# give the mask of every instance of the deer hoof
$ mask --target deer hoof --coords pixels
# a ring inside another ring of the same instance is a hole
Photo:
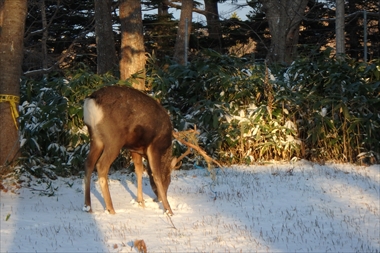
[[[82,209],[84,212],[91,212],[91,206],[85,205],[84,205]]]
[[[169,216],[173,216],[174,214],[171,210],[167,210],[166,209],[165,214]]]
[[[145,208],[145,201],[144,200],[142,201],[137,201],[138,205],[141,207]]]
[[[162,202],[161,199],[157,198],[154,198],[153,201],[158,203]]]
[[[105,209],[105,212],[109,214],[116,214],[116,212],[112,209],[113,210],[109,210]]]

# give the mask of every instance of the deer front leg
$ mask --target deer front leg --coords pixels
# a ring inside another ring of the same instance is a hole
[[[135,167],[135,172],[137,179],[137,202],[143,207],[145,207],[143,196],[142,183],[142,177],[144,168],[143,167],[142,157],[140,154],[132,152],[132,157]]]
[[[158,195],[158,199],[161,200],[164,208],[164,211],[170,215],[174,215],[173,214],[172,210],[167,199],[167,189],[164,189],[162,177],[163,170],[161,166],[161,157],[155,153],[150,150],[148,150],[148,157],[151,170],[153,179],[156,186]]]
[[[147,170],[150,182],[151,187],[156,196],[157,197],[153,200],[156,202],[160,202],[161,200],[160,198],[159,200],[158,190],[157,192],[157,187],[154,180],[152,171],[149,165]]]

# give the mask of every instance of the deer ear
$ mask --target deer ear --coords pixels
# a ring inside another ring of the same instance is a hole
[[[171,162],[171,165],[170,169],[173,170],[174,170],[177,163],[177,159],[178,161],[177,157],[174,157]]]

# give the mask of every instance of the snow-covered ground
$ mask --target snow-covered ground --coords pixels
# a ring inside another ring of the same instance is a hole
[[[92,183],[93,214],[82,212],[83,200],[83,180],[79,178],[60,178],[49,185],[35,179],[16,193],[1,191],[1,239],[0,252],[137,252],[136,248],[130,248],[135,240],[144,240],[149,252],[380,252],[380,165],[362,167],[345,164],[332,164],[320,165],[302,161],[296,163],[249,166],[233,166],[223,171],[218,169],[215,182],[206,170],[198,169],[173,172],[168,198],[175,215],[169,219],[163,212],[161,204],[153,202],[153,193],[150,187],[148,178],[144,177],[145,210],[135,202],[136,192],[135,177],[121,172],[110,175],[110,190],[116,212],[115,216],[104,212],[104,205],[98,183]],[[94,175],[94,182],[98,178]]]

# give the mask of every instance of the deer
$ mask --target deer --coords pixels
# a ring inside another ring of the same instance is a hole
[[[90,193],[91,175],[96,166],[99,182],[107,211],[111,214],[115,214],[108,185],[108,175],[110,167],[123,147],[130,151],[135,167],[135,172],[137,180],[137,202],[143,205],[142,177],[144,170],[142,157],[146,158],[148,163],[147,170],[152,190],[157,195],[157,200],[162,202],[165,214],[173,215],[167,196],[168,187],[171,181],[171,171],[176,168],[176,164],[183,158],[185,154],[178,158],[172,156],[173,127],[169,115],[159,102],[140,91],[128,86],[106,86],[94,92],[84,100],[83,112],[84,122],[88,129],[90,140],[90,150],[85,162],[85,174],[84,179],[85,189],[83,210],[92,213]]]

